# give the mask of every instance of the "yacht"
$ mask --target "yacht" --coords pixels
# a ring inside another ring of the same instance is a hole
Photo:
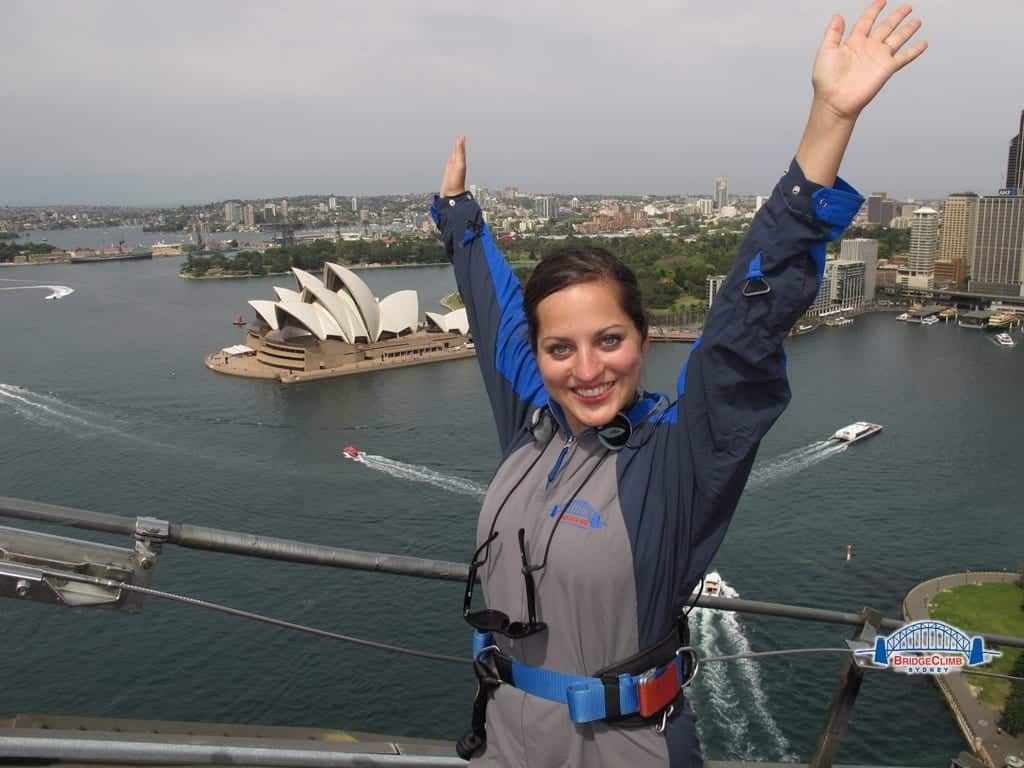
[[[716,570],[705,575],[702,588],[700,588],[700,597],[704,596],[717,597],[721,596],[722,590],[722,581],[720,576]],[[692,594],[697,595],[698,588],[695,587]]]
[[[999,345],[1009,347],[1014,347],[1015,343],[1012,337],[1009,333],[1004,332],[996,334],[994,338],[995,338]]]
[[[904,312],[896,317],[897,321],[908,321],[910,316],[909,315],[909,314]]]
[[[832,439],[844,441],[851,444],[874,435],[882,430],[882,425],[865,422],[856,422],[838,430],[833,434]]]
[[[932,315],[924,318],[920,321],[922,325],[932,325],[941,321],[937,316]]]

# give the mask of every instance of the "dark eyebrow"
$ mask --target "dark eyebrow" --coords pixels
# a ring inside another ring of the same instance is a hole
[[[594,333],[594,338],[598,338],[614,330],[626,330],[626,325],[616,323],[600,329]],[[564,337],[546,336],[539,340],[541,344],[544,344],[552,342],[565,343],[572,343],[572,340]]]

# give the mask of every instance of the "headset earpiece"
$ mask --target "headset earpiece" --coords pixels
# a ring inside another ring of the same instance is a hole
[[[596,429],[597,438],[605,448],[611,451],[619,451],[625,448],[632,434],[633,428],[628,416],[620,411],[609,423]]]
[[[555,434],[556,428],[555,420],[547,405],[535,409],[531,418],[531,427],[532,435],[535,441],[545,444],[551,440]]]

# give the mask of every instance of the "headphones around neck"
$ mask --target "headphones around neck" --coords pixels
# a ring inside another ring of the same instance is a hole
[[[594,428],[598,439],[607,450],[615,452],[625,448],[633,432],[633,426],[625,412],[620,411],[610,422],[602,426]],[[531,420],[531,429],[534,440],[541,443],[546,443],[551,440],[558,428],[558,424],[548,404],[534,410]]]

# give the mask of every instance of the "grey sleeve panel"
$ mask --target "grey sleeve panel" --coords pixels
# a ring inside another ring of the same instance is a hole
[[[693,349],[680,377],[679,404],[650,428],[654,433],[641,449],[623,451],[618,460],[620,500],[633,547],[641,647],[662,639],[719,548],[743,490],[761,440],[791,399],[782,341],[817,295],[824,266],[826,242],[838,236],[856,213],[863,199],[841,179],[833,190],[810,182],[794,160],[764,207],[757,214],[709,314],[704,334]]]

